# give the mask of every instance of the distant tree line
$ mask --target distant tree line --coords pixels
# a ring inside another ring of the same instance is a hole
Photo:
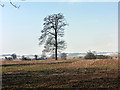
[[[86,53],[88,54],[83,58],[88,59],[113,59],[109,56],[101,55],[95,55],[93,52],[90,51]]]
[[[48,58],[44,55],[43,57],[43,55],[39,58],[38,59],[38,55],[34,55],[34,58],[32,59],[28,57],[26,57],[23,55],[21,59],[22,60],[46,60]]]
[[[10,55],[12,56],[10,57],[5,57],[5,60],[14,60],[18,57],[17,56],[15,53]]]
[[[34,55],[34,58],[30,58],[24,55],[21,56],[21,58],[17,58],[17,56],[14,52],[14,54],[12,54],[8,57],[7,55],[5,58],[5,60],[13,60],[17,59],[22,60],[29,60],[27,61],[32,60],[43,60],[50,59],[54,59],[55,55],[54,54],[49,57],[47,57],[45,53],[41,53],[43,54],[39,57],[38,55]],[[62,60],[66,60],[67,58],[67,54],[65,53],[61,53],[60,57]]]
[[[84,57],[81,56],[77,59],[111,59],[114,57],[103,55],[97,55],[93,52],[90,51],[88,52],[87,53]],[[49,57],[48,57],[44,54],[42,54],[40,58],[38,55],[34,55],[34,58],[30,58],[26,56],[23,55],[21,58],[18,59],[22,60],[29,60],[27,61],[32,60],[40,60],[53,59],[55,58],[55,54],[54,54]],[[14,53],[15,54],[11,54],[11,56],[7,57],[5,57],[5,60],[13,60],[17,59],[17,55]],[[64,60],[68,59],[67,58],[67,54],[65,53],[61,53],[60,57],[59,58],[59,59]],[[76,59],[74,56],[73,59]]]

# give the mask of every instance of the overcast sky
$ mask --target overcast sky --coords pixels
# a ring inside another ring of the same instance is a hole
[[[65,34],[64,39],[67,43],[67,48],[64,52],[86,52],[90,50],[101,52],[105,51],[109,52],[110,51],[114,52],[118,51],[118,3],[116,2],[103,2],[99,3],[95,2],[61,2],[57,3],[53,2],[30,2],[20,3],[15,2],[15,4],[22,6],[18,9],[16,9],[9,4],[10,3],[5,3],[6,6],[3,8],[1,8],[1,25],[0,30],[1,28],[2,35],[0,40],[2,39],[2,41],[0,41],[1,45],[2,49],[2,54],[14,53],[19,54],[41,54],[41,52],[43,48],[38,45],[39,43],[38,39],[41,34],[41,29],[43,28],[42,23],[43,25],[43,20],[47,15],[56,14],[60,12],[61,13],[65,16],[66,21],[68,22],[69,26],[65,27]]]

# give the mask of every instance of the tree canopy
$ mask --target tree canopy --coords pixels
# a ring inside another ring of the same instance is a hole
[[[44,44],[44,48],[43,52],[46,52],[55,53],[55,58],[57,61],[57,52],[60,52],[66,48],[66,42],[60,38],[64,36],[64,27],[69,24],[66,23],[66,21],[63,15],[64,14],[59,13],[57,14],[53,14],[48,16],[44,18],[43,29],[42,28],[41,33],[42,33],[39,39],[40,42],[39,45],[42,45],[44,42],[45,46]]]

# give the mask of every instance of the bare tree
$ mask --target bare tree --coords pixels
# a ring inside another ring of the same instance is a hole
[[[60,52],[66,48],[66,44],[64,40],[63,40],[60,38],[64,36],[64,27],[69,24],[67,24],[64,17],[63,14],[59,13],[57,14],[53,14],[48,16],[44,18],[43,29],[44,30],[41,30],[42,35],[41,35],[39,39],[40,41],[39,45],[43,45],[41,44],[45,43],[44,48],[43,52],[44,51],[45,52],[49,52],[53,53],[54,51],[55,55],[55,59],[57,60],[57,52]]]

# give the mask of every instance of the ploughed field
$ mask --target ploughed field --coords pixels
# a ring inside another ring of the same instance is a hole
[[[27,88],[69,88],[117,88],[119,87],[118,82],[119,77],[118,74],[118,59],[105,59],[103,60],[97,59],[95,60],[53,60],[42,60],[24,61],[19,60],[11,61],[2,61],[2,88],[5,89]]]

